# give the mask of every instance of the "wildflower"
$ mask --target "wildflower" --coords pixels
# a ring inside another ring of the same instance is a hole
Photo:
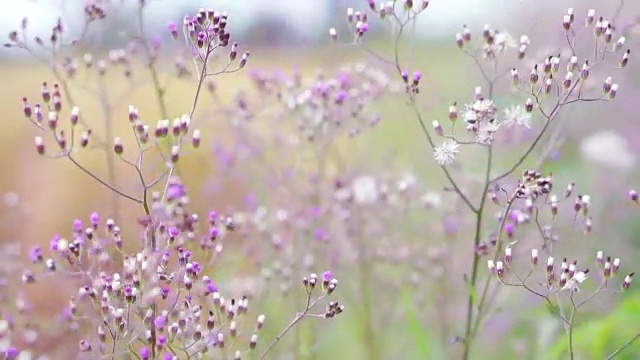
[[[442,166],[450,164],[454,162],[456,154],[458,153],[458,149],[459,145],[456,141],[451,139],[447,139],[439,146],[434,149],[434,157],[437,163]]]
[[[562,288],[561,290],[565,290],[578,292],[579,290],[579,285],[583,282],[588,278],[588,268],[587,270],[575,272],[571,278],[567,280],[565,284]]]
[[[515,105],[517,106],[512,106],[504,110],[504,118],[502,123],[508,126],[512,126],[515,125],[519,126],[523,126],[527,128],[531,128],[530,127],[531,114],[526,111],[521,105]]]

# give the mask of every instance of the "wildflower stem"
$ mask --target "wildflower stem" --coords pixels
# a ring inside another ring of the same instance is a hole
[[[144,27],[144,2],[140,2],[138,14],[138,22],[140,41],[142,43],[146,57],[149,62],[147,65],[153,84],[158,105],[160,109],[160,114],[162,119],[168,119],[168,113],[165,100],[164,98],[166,93],[164,87],[160,84],[158,73],[155,65],[155,61],[149,45],[145,37],[146,35]]]
[[[124,193],[100,178],[87,169],[69,154],[67,154],[67,158],[77,167],[92,178],[105,187],[117,194],[125,198],[135,202],[139,204],[143,204],[143,201],[139,199]]]
[[[477,315],[474,321],[469,335],[466,339],[465,346],[465,355],[464,359],[468,359],[469,354],[468,354],[472,340],[475,336],[480,326],[485,309],[484,309],[489,287],[492,279],[492,277],[488,277],[485,283],[477,308]],[[515,201],[515,193],[508,201],[500,223],[496,243],[496,248],[494,257],[494,261],[497,261],[502,252],[504,228],[511,208]]]
[[[394,43],[394,64],[398,75],[401,75],[403,71],[400,64],[399,46],[401,37],[402,37],[404,28],[411,19],[411,17],[405,21],[400,20],[396,15],[395,19],[399,25]],[[417,105],[413,94],[409,93],[409,98],[412,109],[413,109],[420,124],[422,132],[424,133],[432,149],[435,149],[436,145],[429,131]],[[471,211],[477,214],[478,210],[471,202],[468,197],[464,194],[450,173],[446,166],[442,165],[441,167],[447,179],[457,194],[461,197],[463,201]]]
[[[640,338],[640,332],[635,335],[628,341],[621,346],[621,347],[617,349],[605,358],[605,360],[610,360],[614,358],[618,355],[623,351],[629,347],[636,341]]]
[[[483,216],[488,190],[491,184],[490,177],[492,165],[493,153],[492,145],[488,146],[487,162],[485,178],[485,182],[479,207],[476,216],[476,225],[473,250],[474,250],[471,279],[469,286],[470,292],[468,300],[465,336],[466,341],[463,359],[468,359],[471,346],[471,334],[473,318],[473,308],[476,296],[474,294],[477,281],[480,255],[476,250],[480,242]],[[504,217],[506,219],[506,213]]]
[[[264,359],[269,352],[293,327],[305,317],[308,313],[318,302],[324,298],[325,294],[323,294],[311,302],[311,291],[307,295],[307,300],[305,309],[302,313],[298,313],[291,323],[284,328],[267,347],[262,353],[258,359],[260,360]]]

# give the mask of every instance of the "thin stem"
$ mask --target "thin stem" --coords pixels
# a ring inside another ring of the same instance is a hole
[[[467,348],[469,348],[472,340],[475,336],[480,326],[483,315],[485,302],[486,302],[488,291],[492,278],[488,277],[485,283],[484,287],[477,309],[477,315],[472,329],[470,334],[470,338],[466,339],[467,344]],[[494,261],[497,260],[502,252],[504,229],[508,215],[515,201],[515,195],[508,200],[506,208],[502,216],[502,219],[500,223],[496,243],[496,249],[494,257]]]
[[[67,154],[67,158],[78,168],[102,185],[115,193],[125,198],[135,202],[139,204],[143,204],[142,200],[126,194],[116,188],[103,180],[97,176],[87,169],[81,164],[70,155],[72,154]]]
[[[623,351],[629,347],[636,341],[640,338],[640,332],[635,335],[628,341],[625,343],[619,348],[604,359],[606,360],[610,360],[614,358],[618,355]]]
[[[471,345],[471,338],[473,318],[473,309],[476,296],[475,295],[475,288],[477,281],[480,257],[480,255],[476,250],[480,243],[481,237],[482,223],[484,211],[488,190],[491,184],[490,178],[493,154],[492,145],[488,147],[487,163],[485,177],[485,184],[483,190],[482,197],[476,215],[476,226],[474,239],[472,273],[469,288],[470,293],[468,298],[465,337],[465,348],[463,356],[465,360],[469,358]],[[508,217],[505,213],[504,218]]]
[[[269,352],[298,322],[300,322],[317,303],[324,298],[324,294],[319,297],[313,301],[311,301],[311,292],[308,292],[307,297],[307,305],[302,313],[298,313],[291,323],[284,328],[267,347],[260,356],[258,360],[264,359]]]
[[[141,42],[145,51],[145,54],[149,62],[147,66],[149,70],[155,91],[156,98],[159,106],[162,119],[168,119],[168,113],[165,100],[165,96],[166,92],[165,88],[161,85],[156,67],[155,66],[155,57],[145,37],[144,20],[144,2],[141,2],[138,13],[138,23],[140,39]]]

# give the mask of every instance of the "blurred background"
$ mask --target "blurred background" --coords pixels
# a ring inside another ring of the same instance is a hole
[[[125,146],[134,144],[122,134],[130,132],[126,109],[133,103],[151,126],[165,115],[171,119],[189,111],[195,87],[195,77],[176,78],[176,66],[182,62],[191,71],[192,64],[180,41],[172,42],[166,27],[169,22],[181,23],[183,16],[204,7],[228,12],[233,41],[239,41],[241,52],[251,50],[251,58],[245,70],[215,78],[216,97],[204,96],[195,114],[204,133],[203,149],[184,157],[183,180],[197,195],[192,205],[200,210],[234,208],[246,200],[247,193],[221,171],[214,156],[214,144],[231,136],[212,110],[217,104],[237,101],[237,89],[249,89],[254,71],[298,71],[311,77],[321,68],[328,74],[347,64],[376,62],[372,55],[351,45],[345,17],[347,7],[367,11],[366,1],[317,0],[297,1],[283,0],[149,1],[144,16],[146,39],[164,50],[157,61],[161,83],[167,84],[165,111],[157,106],[152,78],[129,44],[138,35],[137,0],[103,1],[109,16],[85,29],[84,14],[85,1],[61,0],[39,1],[16,0],[0,5],[0,33],[7,34],[18,29],[23,18],[28,17],[26,42],[31,50],[4,48],[0,49],[0,95],[3,118],[0,134],[0,192],[5,197],[0,230],[0,244],[19,243],[24,250],[33,244],[47,244],[53,235],[69,232],[74,218],[86,219],[93,210],[107,215],[115,206],[110,193],[67,161],[43,158],[35,152],[33,140],[39,131],[22,116],[21,98],[26,97],[39,102],[41,82],[57,83],[49,61],[50,53],[34,42],[35,35],[47,39],[58,18],[62,18],[66,42],[84,35],[81,43],[58,54],[81,62],[86,52],[98,59],[108,59],[113,49],[132,51],[133,81],[107,68],[108,76],[100,82],[83,74],[68,83],[86,121],[101,130],[107,120],[111,125],[111,137],[124,136]],[[527,33],[532,43],[531,57],[538,59],[561,52],[566,44],[561,24],[567,8],[574,8],[579,24],[590,7],[606,18],[616,17],[620,32],[626,35],[632,58],[624,74],[613,79],[621,85],[615,104],[596,104],[572,108],[563,114],[565,142],[544,165],[544,171],[553,171],[560,186],[574,180],[593,200],[594,232],[586,238],[570,235],[560,248],[590,260],[597,249],[624,255],[625,271],[639,270],[636,260],[640,246],[637,209],[629,208],[624,196],[629,188],[640,189],[637,155],[640,150],[640,128],[637,99],[640,94],[640,67],[634,56],[640,30],[636,25],[640,12],[640,3],[625,0],[540,2],[533,0],[433,0],[413,31],[412,67],[425,73],[420,99],[427,119],[445,119],[450,103],[467,103],[482,79],[473,62],[457,49],[454,36],[465,24],[478,38],[485,23],[510,32],[516,38]],[[376,105],[383,119],[380,125],[348,146],[352,162],[364,168],[381,168],[392,154],[392,169],[412,172],[429,188],[439,191],[445,183],[410,111],[402,107],[403,101],[394,99]],[[639,330],[640,302],[636,291],[612,308],[585,321],[581,340],[603,339],[602,349],[608,349]],[[509,341],[488,338],[484,355],[508,357],[527,354],[527,359],[546,359],[543,352],[530,352],[534,338],[547,350],[556,345],[553,339],[541,339],[548,323],[521,322],[510,335],[503,332],[514,323],[498,314],[496,322],[486,325]],[[366,46],[387,57],[392,54],[390,28],[371,18],[371,33],[367,35]],[[385,359],[420,359],[419,354],[400,354],[409,325],[401,323],[378,336],[391,336]],[[318,331],[336,332],[327,341],[336,349],[349,348],[353,327],[336,322],[318,327]],[[78,156],[90,171],[109,177],[103,153],[89,151]],[[124,164],[116,164],[119,186],[135,192],[135,173]],[[34,307],[45,316],[64,300],[53,295],[34,297]],[[122,200],[119,204],[121,222],[135,224],[139,209]],[[355,348],[346,355],[337,351],[322,353],[327,358],[367,358]],[[497,101],[504,104],[515,98],[505,85]],[[332,26],[338,29],[341,44],[333,45],[327,33]],[[419,225],[441,233],[442,219]],[[523,300],[514,296],[515,303],[506,303],[507,311],[514,311]],[[113,108],[106,117],[102,100],[106,95]],[[454,319],[463,309],[463,301],[449,312]],[[437,301],[423,305],[430,311],[439,311]],[[456,273],[464,273],[469,265],[462,259]],[[636,347],[626,359],[639,358],[640,348]],[[501,67],[522,66],[510,58]],[[589,55],[590,44],[587,40],[580,49]],[[433,352],[431,358],[443,358],[446,352]],[[461,276],[451,280],[462,288]],[[520,74],[529,74],[524,66]],[[602,78],[611,75],[595,73]]]

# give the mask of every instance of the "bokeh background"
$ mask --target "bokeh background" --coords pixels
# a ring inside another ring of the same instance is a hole
[[[376,60],[356,47],[331,44],[327,31],[331,26],[346,34],[345,13],[347,6],[366,10],[365,1],[311,0],[302,2],[282,0],[218,1],[149,1],[145,23],[150,39],[160,42],[165,54],[159,60],[161,82],[171,82],[165,97],[170,118],[189,111],[195,86],[195,78],[174,79],[175,56],[185,56],[183,48],[171,42],[165,25],[203,6],[227,10],[231,19],[230,31],[243,49],[251,49],[251,58],[245,71],[215,78],[218,97],[203,96],[195,116],[205,134],[202,149],[185,157],[181,177],[197,196],[192,200],[195,209],[228,209],[244,202],[248,193],[220,171],[213,155],[215,141],[224,141],[228,130],[212,110],[217,102],[233,102],[240,88],[250,89],[250,72],[260,70],[298,71],[311,75],[321,68],[328,73],[344,65]],[[2,110],[0,193],[4,194],[0,233],[0,244],[18,243],[23,250],[34,244],[47,244],[52,235],[69,231],[73,218],[86,218],[93,210],[107,215],[113,208],[112,194],[66,161],[44,159],[35,153],[33,139],[39,132],[22,117],[21,97],[38,100],[42,81],[55,82],[49,64],[33,57],[47,58],[47,53],[31,42],[35,53],[9,48],[0,49],[0,95]],[[563,115],[565,142],[543,169],[553,171],[560,184],[576,180],[582,192],[592,194],[594,230],[588,237],[566,235],[559,250],[590,260],[597,249],[623,255],[624,271],[638,270],[638,212],[625,198],[626,190],[640,186],[637,158],[640,145],[637,98],[640,94],[640,67],[632,52],[631,60],[623,78],[614,79],[622,85],[615,104],[596,104],[573,108]],[[538,1],[464,0],[433,1],[415,29],[413,66],[426,74],[420,99],[427,119],[445,119],[448,106],[454,101],[467,102],[481,79],[472,61],[456,48],[453,35],[465,24],[478,36],[485,22],[515,34],[528,34],[533,43],[533,57],[557,53],[566,44],[561,29],[562,15],[572,6],[580,21],[590,7],[607,18],[616,16],[632,50],[639,44],[640,27],[634,25],[640,13],[640,4],[623,0],[542,2]],[[444,183],[414,118],[400,100],[380,102],[381,125],[349,145],[350,162],[393,163],[393,168],[414,172],[428,187],[438,190]],[[69,83],[75,100],[88,122],[99,129],[106,119],[97,96],[109,96],[114,107],[110,120],[113,134],[130,133],[126,107],[133,103],[151,124],[161,117],[148,72],[134,55],[133,83],[114,71],[102,84],[83,74]],[[488,334],[480,344],[482,355],[506,358],[524,354],[526,359],[547,359],[544,351],[556,347],[548,317],[536,307],[512,320],[524,300],[508,291],[502,310],[487,327]],[[58,16],[62,18],[69,40],[83,32],[83,1],[38,1],[16,0],[0,5],[0,33],[7,34],[18,27],[23,16],[29,18],[28,35],[47,37]],[[640,330],[640,299],[635,291],[612,303],[610,297],[595,304],[593,313],[580,325],[579,340],[606,350]],[[69,55],[81,59],[86,52],[105,58],[112,49],[125,48],[137,29],[134,0],[111,1],[107,20],[92,25],[85,38]],[[427,316],[418,319],[419,327],[408,320],[377,330],[378,340],[386,344],[382,359],[423,359],[412,332],[427,328],[419,337],[433,350],[427,358],[455,358],[455,352],[449,352]],[[357,334],[358,319],[349,315],[315,329],[330,333],[317,358],[366,359]],[[389,30],[373,20],[366,44],[381,54],[391,54]],[[46,287],[34,296],[36,311],[46,317],[65,300]],[[108,176],[103,153],[89,151],[78,157],[95,173]],[[124,189],[135,190],[136,175],[127,165],[117,164],[118,182]],[[123,201],[119,203],[121,224],[135,224],[139,209]],[[457,288],[463,287],[461,275],[469,266],[462,254],[449,281]],[[429,295],[423,304],[427,314],[437,313],[441,304]],[[450,319],[462,318],[463,300],[458,307],[452,306]],[[414,241],[448,241],[427,233]],[[640,354],[638,345],[621,358],[636,359]],[[440,219],[429,219],[435,235],[443,225]],[[461,332],[462,325],[453,320],[451,328]],[[503,102],[513,96],[505,88]]]

